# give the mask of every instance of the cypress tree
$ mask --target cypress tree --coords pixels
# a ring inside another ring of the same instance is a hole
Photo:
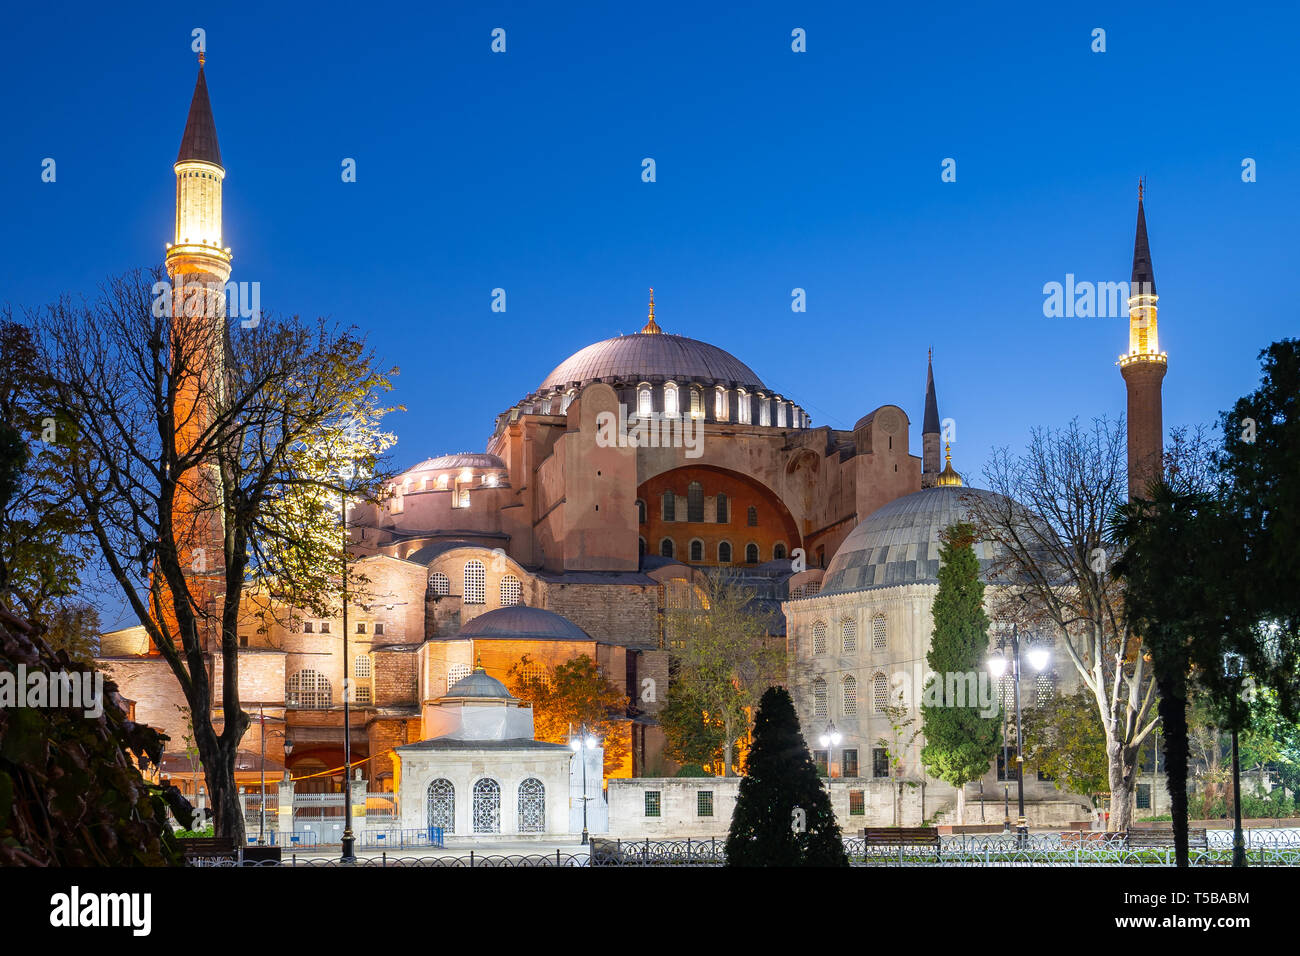
[[[727,866],[848,866],[841,831],[832,811],[830,800],[806,745],[790,695],[786,689],[772,686],[762,696],[756,716],[751,745],[725,848]],[[804,832],[797,832],[793,823],[796,807],[805,812]]]
[[[983,609],[984,585],[979,578],[979,564],[973,548],[975,529],[971,523],[957,523],[941,532],[939,586],[932,609],[934,627],[927,662],[934,675],[924,690],[922,712],[925,743],[921,755],[926,772],[958,788],[958,822],[964,822],[964,785],[985,775],[1001,743],[999,715],[983,716],[979,690],[984,685],[984,667],[988,646],[988,619]]]

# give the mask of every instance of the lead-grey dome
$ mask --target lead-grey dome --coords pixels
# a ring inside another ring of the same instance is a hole
[[[485,670],[480,666],[450,687],[442,699],[455,698],[495,699],[514,700],[507,687],[503,683],[487,674]]]
[[[649,334],[640,333],[620,336],[589,345],[560,363],[539,386],[538,392],[567,387],[574,383],[586,384],[597,379],[648,380],[655,376],[678,382],[702,381],[711,384],[734,384],[752,390],[762,390],[766,387],[749,367],[729,353],[711,344],[682,336],[664,333]]]
[[[939,568],[940,532],[958,521],[970,521],[975,499],[1006,500],[993,491],[957,486],[928,488],[899,498],[875,511],[855,527],[836,552],[824,576],[819,594],[850,592],[876,587],[917,583],[936,582]],[[994,555],[992,543],[978,542],[974,546],[983,579],[987,582]]]
[[[554,612],[524,605],[515,605],[495,609],[479,615],[463,625],[457,634],[457,638],[521,640],[570,640],[591,642],[593,638],[577,625]]]
[[[406,473],[424,471],[467,468],[476,469],[505,469],[506,465],[502,459],[494,454],[462,452],[464,453],[450,454],[428,459],[408,469]]]

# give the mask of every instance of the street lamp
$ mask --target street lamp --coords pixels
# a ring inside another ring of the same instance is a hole
[[[265,799],[266,791],[265,780],[266,738],[265,723],[268,719],[277,722],[283,722],[284,718],[266,717],[263,712],[263,705],[259,701],[258,708],[258,720],[261,732],[260,779],[259,828],[258,846],[265,845]],[[292,752],[293,742],[287,738],[287,733],[280,731],[271,731],[269,735],[273,737],[277,736],[285,738],[283,748],[286,756]]]
[[[347,492],[345,486],[340,489],[342,535],[341,557],[342,573],[343,693],[345,771],[343,784],[345,799],[345,828],[341,839],[342,845],[341,863],[356,863],[356,858],[354,850],[355,838],[352,828],[353,807],[352,800],[352,775],[350,741],[350,672],[348,642],[348,541],[347,514]],[[358,474],[358,464],[354,461],[340,468],[339,476],[344,485]]]
[[[1232,768],[1234,795],[1234,830],[1232,864],[1235,868],[1247,866],[1242,819],[1238,737],[1240,684],[1244,669],[1244,660],[1240,654],[1229,652],[1223,656],[1224,676],[1233,682],[1233,692],[1229,707],[1230,711],[1229,717],[1231,726],[1232,756]]]
[[[1023,751],[1020,677],[1021,673],[1020,646],[1018,624],[1013,622],[1009,641],[1004,637],[999,639],[996,652],[990,654],[987,665],[992,676],[1001,678],[1010,663],[1014,681],[1014,698],[1016,714],[1017,742],[1017,776],[1018,798],[1017,843],[1023,845],[1028,834],[1024,803]],[[1049,662],[1050,656],[1046,648],[1032,643],[1027,652],[1028,662],[1037,670],[1042,670]],[[1006,764],[1006,748],[1004,735],[1004,768]]]
[[[588,845],[589,840],[587,810],[587,803],[589,799],[587,795],[587,761],[585,751],[593,750],[601,743],[595,736],[588,733],[584,722],[580,727],[578,735],[570,738],[570,746],[573,751],[581,756],[582,766],[582,781],[583,793],[582,797],[583,819],[583,826],[581,840],[582,845]]]
[[[843,738],[834,725],[833,721],[828,723],[826,730],[820,736],[819,741],[826,750],[827,754],[827,774],[828,780],[833,777],[833,752],[831,748],[839,745]]]

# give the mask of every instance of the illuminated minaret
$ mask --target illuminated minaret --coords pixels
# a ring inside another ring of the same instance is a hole
[[[940,450],[941,428],[938,413],[932,365],[932,349],[928,359],[927,383],[922,432],[922,457],[923,467],[921,481],[922,488],[934,487],[940,474]]]
[[[173,408],[178,456],[186,453],[211,423],[213,406],[222,396],[226,334],[226,308],[224,288],[230,274],[231,250],[222,243],[222,185],[224,174],[204,72],[204,55],[200,53],[196,84],[174,170],[177,184],[174,241],[167,244],[165,266],[171,281],[173,386],[176,392]],[[219,475],[213,462],[180,474],[172,514],[176,540],[196,604],[205,605],[222,592],[223,546]]]
[[[1157,299],[1143,204],[1143,185],[1140,181],[1130,296],[1128,300],[1130,321],[1130,340],[1128,353],[1119,357],[1118,363],[1127,388],[1127,430],[1128,480],[1130,498],[1146,497],[1150,483],[1163,475],[1163,440],[1161,384],[1167,370],[1167,354],[1159,350],[1157,327]]]

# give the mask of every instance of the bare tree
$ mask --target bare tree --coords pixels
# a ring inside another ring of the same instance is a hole
[[[377,398],[390,387],[388,374],[375,369],[371,349],[351,330],[264,315],[252,328],[230,329],[207,308],[192,314],[178,304],[158,307],[164,272],[138,271],[109,280],[94,303],[59,302],[28,316],[39,331],[61,412],[71,424],[68,482],[83,508],[103,561],[157,652],[168,663],[186,699],[212,802],[216,833],[243,842],[243,821],[233,776],[237,747],[251,720],[240,708],[237,627],[246,586],[254,581],[290,608],[327,605],[338,585],[340,538],[335,501],[367,497],[379,476],[379,457],[392,440],[376,427],[385,412]],[[220,654],[222,698],[215,701],[208,662]]]
[[[1057,634],[1059,646],[1092,696],[1105,735],[1111,803],[1110,829],[1124,830],[1130,825],[1140,746],[1157,724],[1153,709],[1157,689],[1140,643],[1124,619],[1122,582],[1110,572],[1114,549],[1105,536],[1115,510],[1127,500],[1125,423],[1098,419],[1087,428],[1075,420],[1061,430],[1035,429],[1024,455],[1013,456],[1007,448],[996,449],[984,473],[989,488],[1001,496],[967,496],[982,539],[996,544],[991,573],[1006,584],[995,616],[1030,627],[1047,625]]]

